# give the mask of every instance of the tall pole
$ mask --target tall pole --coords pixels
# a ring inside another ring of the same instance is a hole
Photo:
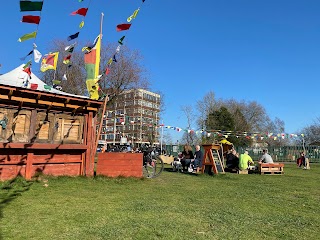
[[[161,153],[162,155],[163,141],[163,131],[164,125],[163,127],[163,123],[162,121],[161,132],[161,138],[160,145]]]
[[[106,107],[108,100],[108,96],[105,96],[104,102],[103,105],[103,109],[100,122],[99,127],[99,129],[96,137],[95,144],[95,148],[93,149],[93,153],[94,153],[92,157],[94,157],[97,147],[99,142],[100,136],[101,131],[104,117],[106,109]],[[101,42],[102,32],[102,28],[103,18],[104,14],[102,13],[101,13],[100,30],[100,40]]]

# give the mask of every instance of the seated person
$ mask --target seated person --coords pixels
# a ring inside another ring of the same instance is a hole
[[[268,154],[267,149],[264,149],[263,151],[263,155],[261,157],[259,161],[259,163],[273,163],[273,159],[272,159],[271,155]]]
[[[226,158],[226,166],[225,171],[230,172],[234,169],[237,169],[239,165],[239,156],[235,149],[232,149],[228,151]]]
[[[182,157],[181,161],[182,165],[182,171],[186,171],[189,166],[191,162],[191,159],[194,159],[194,157],[191,146],[187,144],[184,147],[184,151],[182,153]]]
[[[254,163],[252,159],[249,155],[247,150],[246,149],[244,153],[240,155],[239,162],[239,169],[241,170],[245,170],[249,168],[249,166],[254,164]]]
[[[305,155],[303,151],[302,153],[301,151],[300,156],[297,160],[297,166],[300,167],[303,165],[304,167],[305,165]]]
[[[194,156],[194,160],[192,160],[194,169],[195,169],[194,173],[198,173],[200,172],[200,168],[202,168],[203,154],[201,150],[200,151],[200,146],[198,145],[196,145],[195,150],[196,150]]]

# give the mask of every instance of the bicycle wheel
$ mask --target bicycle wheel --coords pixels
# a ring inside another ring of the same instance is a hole
[[[163,170],[164,166],[163,160],[157,157],[154,160],[153,158],[151,162],[146,162],[143,167],[143,176],[147,178],[154,178],[160,175],[160,174]]]
[[[164,168],[164,164],[162,159],[160,157],[156,156],[153,160],[154,166],[154,177],[156,177],[160,175]]]

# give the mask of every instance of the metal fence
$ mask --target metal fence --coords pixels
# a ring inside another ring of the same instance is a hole
[[[268,152],[272,157],[275,162],[295,162],[298,157],[300,156],[300,152],[304,151],[303,146],[284,146],[282,147],[268,147]],[[306,146],[305,149],[306,155],[309,159],[310,162],[316,163],[320,163],[320,146]],[[258,160],[261,157],[263,148],[235,147],[236,151],[240,154],[247,150],[254,161]],[[179,152],[183,152],[183,145],[164,145],[163,148],[164,152],[169,155],[177,156]],[[194,152],[194,146],[193,149]]]

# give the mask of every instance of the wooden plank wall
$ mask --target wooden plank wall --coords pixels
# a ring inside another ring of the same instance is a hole
[[[65,175],[70,176],[85,175],[90,176],[94,176],[94,160],[91,153],[95,150],[92,148],[95,131],[95,126],[93,120],[94,116],[92,112],[78,116],[62,113],[52,113],[47,111],[32,109],[14,109],[0,108],[0,120],[7,118],[8,120],[6,127],[0,126],[0,163],[0,180],[4,180],[11,179],[18,176],[22,176],[30,180],[35,174],[40,173],[57,176]]]

